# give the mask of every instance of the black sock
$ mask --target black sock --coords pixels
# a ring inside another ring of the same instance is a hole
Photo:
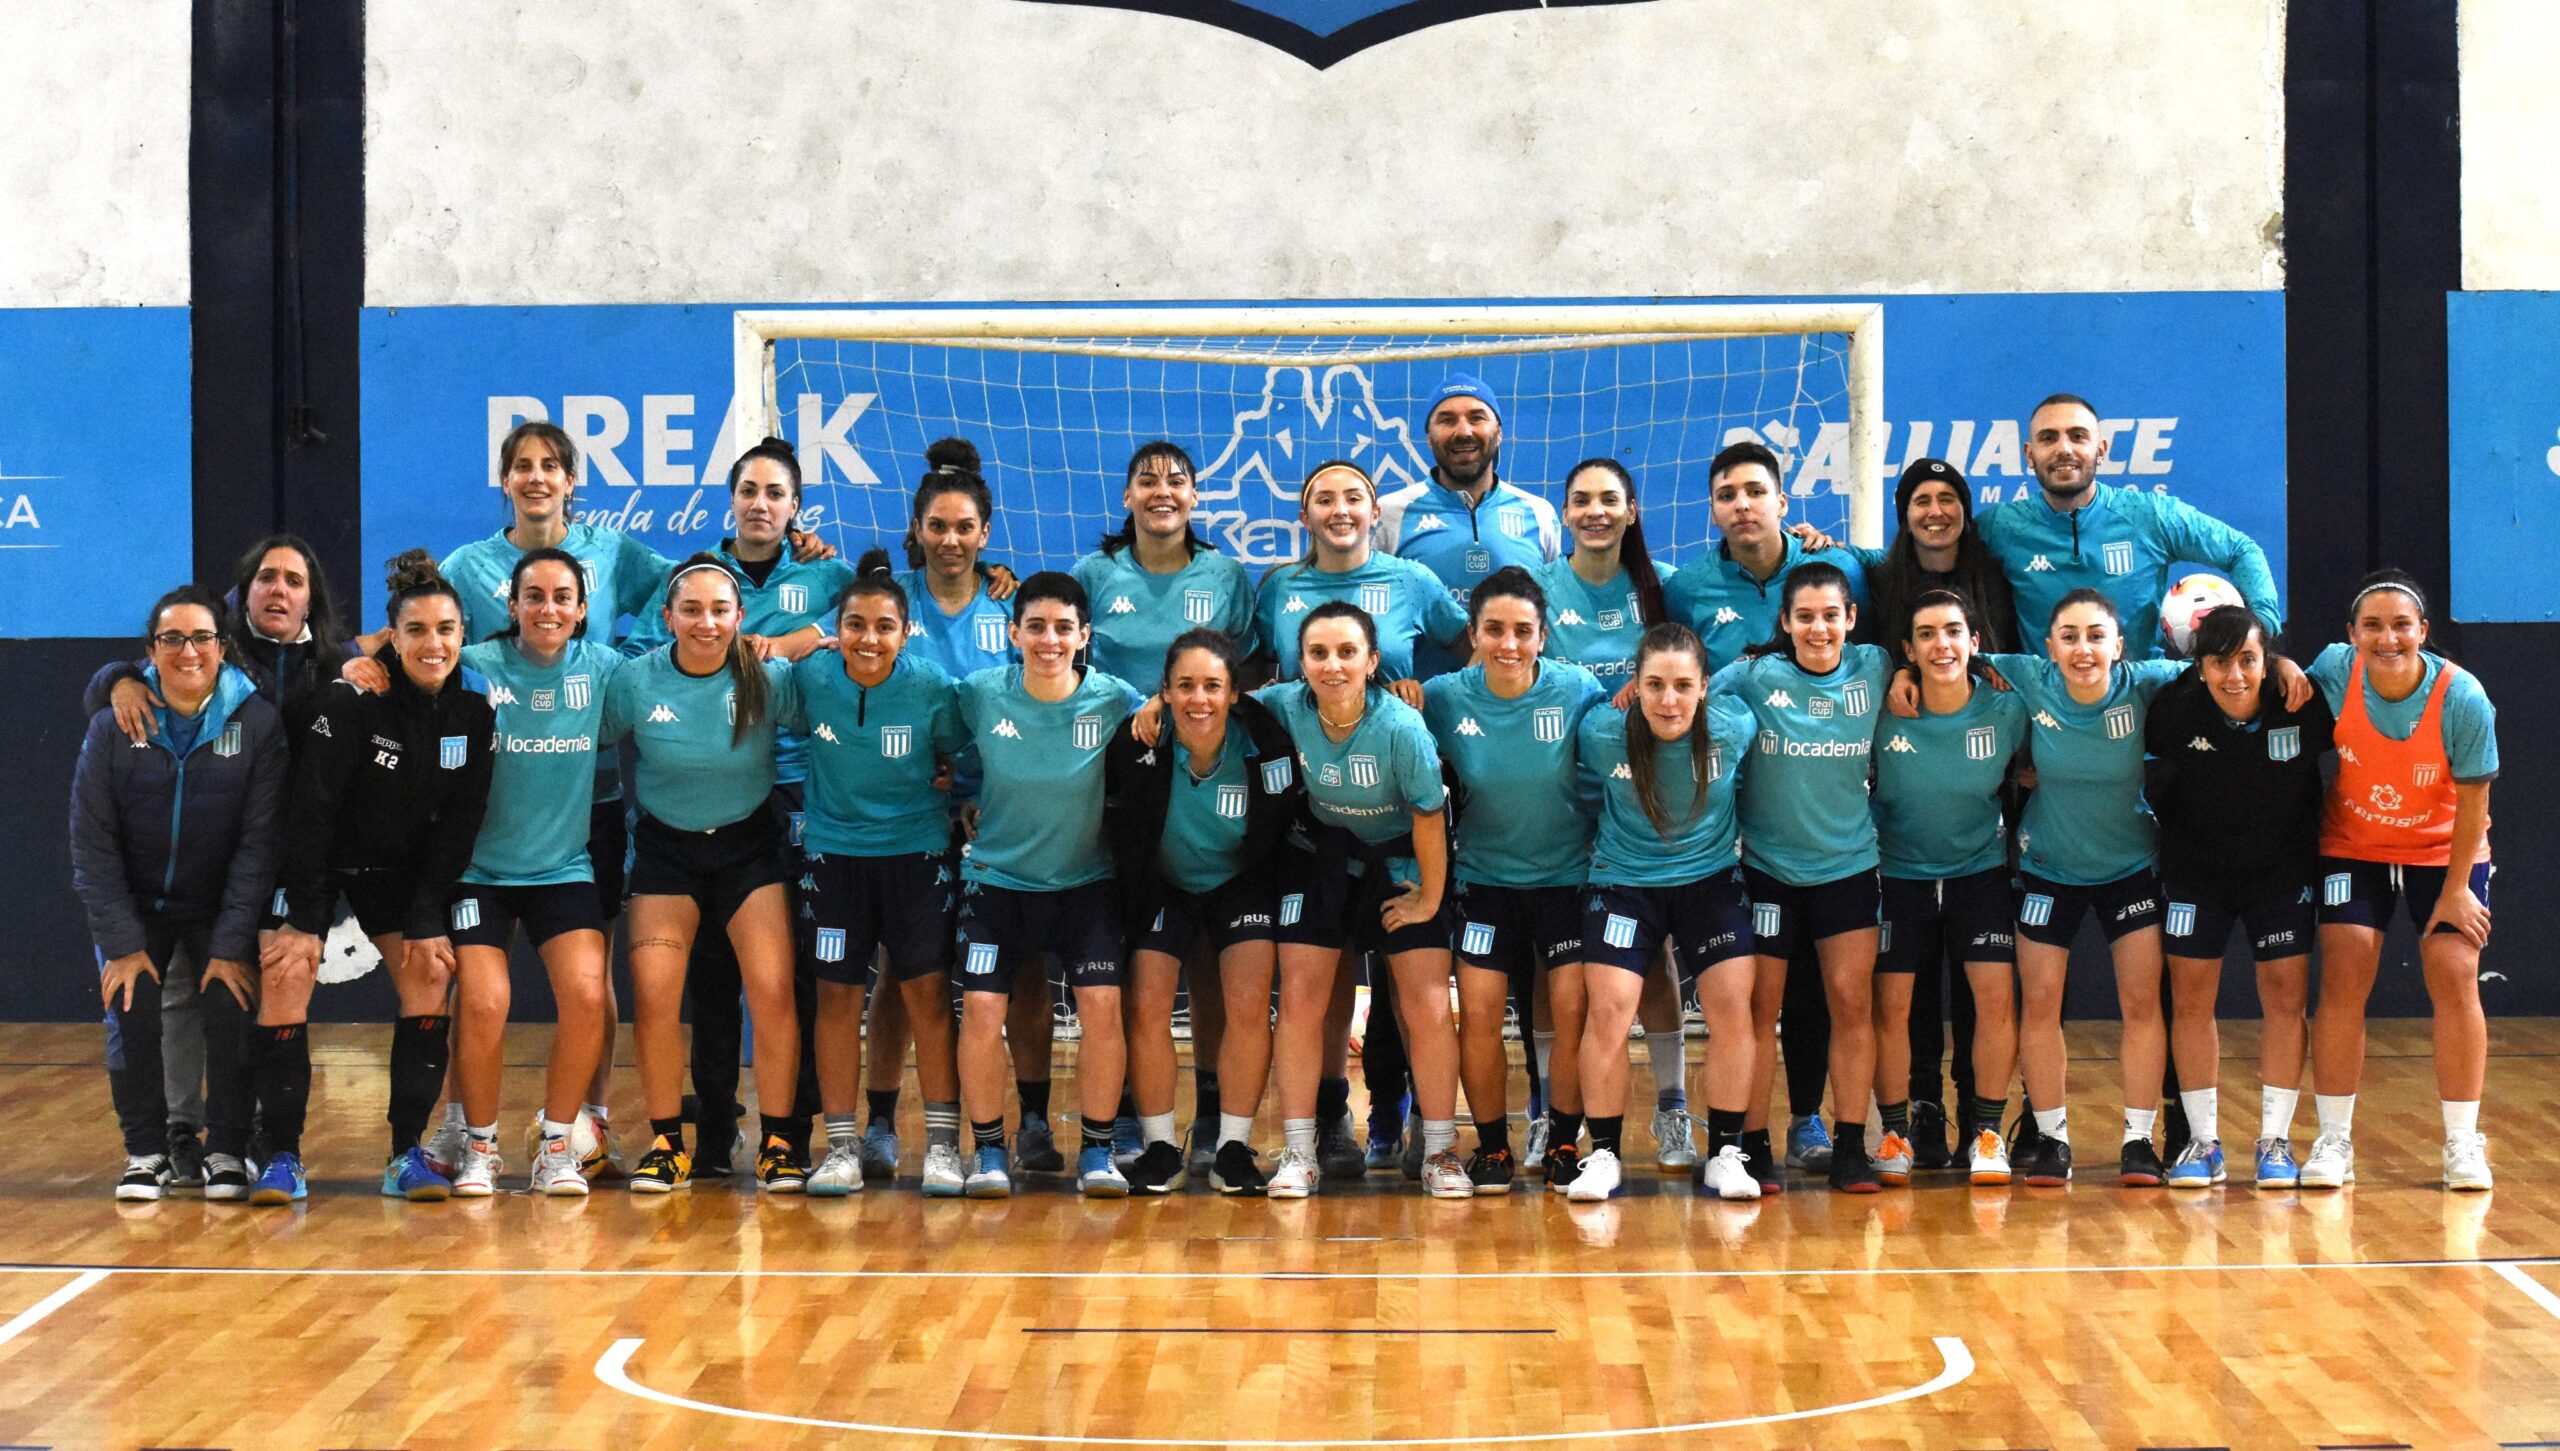
[[[1878,1106],[1881,1126],[1885,1130],[1903,1134],[1907,1137],[1910,1125],[1910,1104],[1908,1100],[1898,1103]]]
[[[1987,1130],[1996,1133],[2001,1131],[2005,1100],[1974,1099],[1971,1129],[1976,1132]]]
[[[682,1116],[663,1118],[654,1118],[650,1120],[653,1137],[664,1138],[675,1151],[683,1152],[685,1146],[684,1131],[685,1121]]]
[[[1476,1126],[1480,1152],[1489,1154],[1496,1151],[1507,1151],[1509,1147],[1509,1125],[1507,1116],[1499,1116],[1489,1121],[1479,1121]]]
[[[299,1151],[299,1140],[304,1127],[311,1081],[306,1023],[255,1028],[252,1070],[260,1120],[270,1153]]]
[[[1587,1122],[1595,1154],[1604,1150],[1614,1154],[1619,1150],[1623,1123],[1623,1114],[1605,1116],[1593,1115],[1588,1117]]]
[[[1573,1147],[1577,1144],[1584,1126],[1584,1116],[1580,1113],[1552,1109],[1549,1116],[1551,1125],[1550,1138],[1551,1150]]]
[[[901,1089],[893,1088],[888,1090],[866,1090],[868,1122],[894,1129],[897,1108]]]
[[[1139,1116],[1132,1091],[1125,1088],[1117,1106],[1116,1118],[1133,1121]]]
[[[1113,1122],[1109,1120],[1098,1121],[1088,1118],[1081,1121],[1081,1147],[1087,1149],[1099,1147],[1108,1150],[1112,1145]]]
[[[1320,1126],[1331,1124],[1348,1116],[1351,1086],[1348,1077],[1322,1077],[1319,1083],[1316,1117]]]
[[[1221,1114],[1221,1100],[1218,1075],[1213,1071],[1195,1073],[1195,1119],[1214,1122]]]
[[[1747,1130],[1742,1133],[1739,1140],[1746,1154],[1756,1167],[1764,1166],[1774,1171],[1777,1165],[1769,1130],[1765,1128],[1757,1130]]]
[[[442,1093],[448,1051],[450,1018],[441,1014],[399,1018],[395,1026],[389,1069],[389,1106],[386,1114],[390,1130],[391,1156],[396,1158],[417,1145]]]
[[[972,1120],[970,1126],[975,1147],[1000,1149],[1004,1147],[1005,1135],[1003,1120],[983,1121]]]
[[[1723,1110],[1710,1107],[1707,1114],[1710,1155],[1719,1152],[1726,1146],[1738,1144],[1743,1136],[1743,1125],[1746,1115],[1745,1110]]]
[[[1018,1080],[1017,1087],[1023,1116],[1044,1118],[1048,1116],[1051,1083],[1048,1079],[1034,1080]]]
[[[759,1150],[768,1142],[778,1139],[796,1151],[801,1147],[800,1138],[806,1131],[806,1121],[793,1116],[780,1116],[760,1113],[761,1138],[759,1142]]]
[[[1861,1154],[1865,1152],[1864,1123],[1843,1121],[1832,1125],[1832,1136],[1836,1155]]]

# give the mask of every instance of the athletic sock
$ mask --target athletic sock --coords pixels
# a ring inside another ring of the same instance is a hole
[[[1158,1143],[1176,1144],[1176,1115],[1171,1112],[1160,1114],[1142,1114],[1138,1116],[1143,1143],[1150,1145]]]
[[[949,1145],[955,1148],[959,1145],[959,1131],[962,1120],[960,1103],[954,1102],[935,1102],[928,1100],[924,1106],[927,1146]]]
[[[2478,1100],[2466,1101],[2440,1100],[2445,1132],[2448,1140],[2458,1134],[2476,1133],[2480,1104]]]
[[[1746,1130],[1741,1133],[1739,1141],[1747,1156],[1759,1164],[1773,1165],[1777,1162],[1769,1129],[1763,1128],[1755,1130]]]
[[[1591,1115],[1586,1119],[1588,1126],[1594,1153],[1605,1151],[1615,1154],[1619,1151],[1623,1124],[1623,1114],[1605,1116]]]
[[[1910,1124],[1910,1102],[1906,1100],[1895,1104],[1878,1104],[1880,1124],[1884,1130],[1908,1136]]]
[[[1249,1141],[1254,1119],[1250,1116],[1237,1115],[1223,1112],[1218,1115],[1218,1143],[1222,1146],[1227,1143],[1245,1143]]]
[[[780,1115],[759,1113],[761,1137],[758,1146],[759,1153],[765,1145],[777,1140],[797,1152],[801,1147],[801,1137],[806,1131],[806,1120],[796,1115]]]
[[[1031,1080],[1017,1079],[1017,1089],[1023,1116],[1047,1119],[1049,1111],[1051,1082],[1047,1079]]]
[[[1079,1120],[1080,1136],[1080,1148],[1085,1149],[1101,1148],[1107,1150],[1112,1146],[1114,1119],[1098,1119],[1088,1117]]]
[[[651,1123],[653,1137],[665,1139],[678,1153],[685,1149],[684,1129],[686,1121],[680,1116],[664,1118],[652,1118]]]
[[[1838,1121],[1832,1125],[1832,1136],[1836,1155],[1861,1154],[1865,1153],[1864,1122]]]
[[[2137,1141],[2150,1142],[2158,1116],[2158,1110],[2127,1108],[2124,1112],[2124,1126],[2123,1141],[2129,1143]]]
[[[1710,1107],[1707,1114],[1709,1152],[1711,1156],[1728,1146],[1739,1144],[1743,1136],[1743,1124],[1746,1114],[1744,1110],[1721,1110]]]
[[[271,1152],[299,1152],[299,1141],[304,1127],[311,1080],[306,1023],[262,1025],[255,1029],[252,1074],[262,1122]]]
[[[1976,1098],[1972,1103],[1972,1118],[1969,1127],[1976,1133],[1987,1130],[1996,1133],[2002,1132],[2005,1100]]]
[[[466,1125],[466,1136],[474,1147],[485,1147],[494,1149],[497,1136],[497,1126],[495,1122],[484,1125]]]
[[[1003,1122],[1000,1118],[993,1121],[971,1121],[971,1129],[974,1146],[980,1149],[992,1148],[1001,1150],[1004,1146],[1005,1135]]]
[[[1115,1114],[1115,1120],[1133,1120],[1139,1117],[1132,1090],[1124,1085],[1124,1090],[1119,1100]]]
[[[443,1105],[442,1124],[468,1130],[466,1109],[459,1101],[449,1100]]]
[[[1283,1124],[1285,1146],[1290,1151],[1312,1155],[1315,1151],[1317,1132],[1316,1119],[1284,1119]]]
[[[1477,1120],[1476,1125],[1479,1152],[1488,1154],[1498,1151],[1507,1151],[1510,1146],[1508,1116],[1498,1116],[1489,1121]]]
[[[572,1134],[572,1125],[553,1120],[546,1115],[539,1120],[539,1131],[544,1140],[560,1139],[565,1141]]]
[[[871,1123],[878,1124],[893,1131],[901,1092],[897,1087],[886,1090],[865,1090],[867,1119]]]
[[[826,1140],[831,1151],[838,1148],[851,1148],[860,1136],[860,1125],[856,1114],[848,1113],[827,1113],[824,1118]]]
[[[2262,1088],[2262,1101],[2260,1139],[2289,1139],[2300,1095],[2299,1089],[2281,1089],[2270,1086]]]
[[[1316,1121],[1325,1124],[1335,1123],[1348,1116],[1351,1086],[1348,1077],[1325,1077],[1320,1079],[1317,1098]]]
[[[2216,1142],[2219,1138],[2218,1111],[2218,1088],[2182,1090],[2179,1097],[2187,1118],[2190,1139],[2197,1142]]]
[[[2351,1141],[2356,1095],[2321,1095],[2315,1093],[2315,1110],[2320,1133],[2324,1136],[2333,1134]]]
[[[608,1106],[600,1103],[587,1103],[582,1106],[583,1112],[595,1121],[600,1130],[610,1125],[610,1111]]]
[[[389,1102],[386,1116],[390,1131],[391,1157],[397,1158],[418,1144],[443,1085],[450,1038],[448,1017],[440,1014],[398,1018],[395,1025],[389,1067]]]
[[[1550,1149],[1573,1147],[1579,1142],[1586,1120],[1582,1113],[1557,1109],[1550,1112]]]
[[[2067,1108],[2033,1109],[2034,1120],[2041,1134],[2065,1145],[2069,1144]]]
[[[1448,1151],[1454,1144],[1456,1130],[1454,1118],[1443,1120],[1422,1120],[1423,1151],[1426,1158]]]
[[[1648,1032],[1644,1040],[1649,1064],[1656,1084],[1658,1111],[1686,1111],[1688,1104],[1686,1089],[1687,1057],[1685,1030],[1676,1023],[1672,1028],[1659,1032]]]

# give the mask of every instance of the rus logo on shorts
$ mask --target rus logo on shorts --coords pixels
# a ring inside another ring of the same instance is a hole
[[[1564,720],[1562,707],[1541,707],[1533,711],[1533,733],[1536,740],[1542,743],[1554,743],[1562,740],[1564,733]]]
[[[2129,704],[2112,707],[2105,713],[2104,720],[2108,738],[2112,740],[2122,740],[2135,733],[2135,709]]]
[[[908,725],[887,725],[882,728],[879,742],[881,755],[888,759],[899,759],[908,755],[912,748],[912,727]]]
[[[2269,729],[2267,740],[2267,753],[2270,760],[2282,762],[2298,758],[2301,750],[2299,727],[2279,727]]]
[[[1372,755],[1359,754],[1350,756],[1347,761],[1347,769],[1351,784],[1356,787],[1376,787],[1379,783],[1378,759]]]
[[[1965,737],[1965,747],[1968,760],[1988,760],[1994,757],[1997,747],[1997,733],[1994,727],[1968,728]]]
[[[1390,608],[1391,596],[1389,586],[1382,584],[1363,584],[1357,588],[1357,602],[1359,607],[1373,616],[1383,615]]]
[[[1246,815],[1247,803],[1245,786],[1223,784],[1217,787],[1215,805],[1217,816],[1229,819],[1241,819]]]
[[[1102,744],[1105,728],[1102,718],[1097,715],[1079,715],[1074,720],[1072,732],[1073,745],[1079,750],[1091,750]]]
[[[589,707],[592,685],[590,675],[582,673],[566,676],[563,682],[563,694],[567,709],[582,710]]]
[[[994,615],[981,615],[973,622],[973,638],[977,649],[983,653],[1001,653],[1006,647],[1006,626],[1003,617]]]
[[[1215,598],[1212,591],[1204,589],[1186,589],[1184,593],[1184,617],[1187,623],[1198,625],[1208,624],[1213,618],[1215,610]]]

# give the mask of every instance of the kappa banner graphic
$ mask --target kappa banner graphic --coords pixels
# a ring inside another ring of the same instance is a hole
[[[849,554],[897,539],[927,443],[957,431],[979,445],[999,507],[989,550],[1016,569],[1067,568],[1121,521],[1125,461],[1138,442],[1169,436],[1199,463],[1199,531],[1254,572],[1303,553],[1296,492],[1315,462],[1349,457],[1391,491],[1429,474],[1421,404],[1451,365],[1426,359],[1273,366],[1080,358],[900,345],[828,345],[781,381],[782,429],[799,450],[807,480],[802,523]],[[363,315],[366,557],[420,544],[441,555],[505,522],[493,451],[505,431],[528,417],[558,422],[581,447],[580,514],[675,559],[735,531],[723,487],[744,428],[729,398],[730,310],[688,306],[370,309]],[[2033,492],[2024,457],[2023,417],[2040,396],[2070,390],[2095,401],[2108,444],[2102,482],[2172,492],[2257,537],[2284,578],[2283,297],[2275,293],[2006,295],[1888,298],[1882,489],[1915,457],[1945,457],[1967,472],[1978,507]],[[1844,530],[1851,449],[1847,422],[1764,401],[1756,387],[1703,388],[1684,372],[1634,375],[1651,350],[1634,350],[1628,376],[1597,392],[1568,379],[1556,353],[1469,358],[1504,400],[1503,476],[1551,497],[1572,462],[1605,451],[1635,470],[1657,556],[1676,564],[1713,546],[1703,465],[1726,442],[1753,437],[1779,455],[1793,518]],[[368,613],[380,609],[378,582],[366,580]]]
[[[1038,0],[1043,3],[1124,9],[1212,25],[1275,47],[1321,70],[1364,50],[1443,23],[1498,13],[1636,3],[1642,0]]]
[[[2549,542],[2560,533],[2560,292],[2456,293],[2447,296],[2452,614],[2459,620],[2503,622],[2560,621],[2560,590],[2552,589],[2548,566]]]

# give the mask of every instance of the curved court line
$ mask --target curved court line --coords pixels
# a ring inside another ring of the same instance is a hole
[[[1964,1382],[1977,1366],[1961,1338],[1940,1335],[1931,1339],[1942,1358],[1942,1370],[1926,1383],[1853,1402],[1794,1411],[1664,1426],[1462,1437],[1286,1440],[1138,1438],[956,1430],[810,1418],[719,1405],[655,1390],[632,1379],[626,1364],[645,1342],[642,1338],[617,1339],[597,1360],[594,1373],[604,1385],[645,1400],[692,1411],[778,1425],[931,1438],[1052,1444],[1163,1447],[1235,1446],[1260,1448],[1473,1446],[1624,1439],[1777,1424],[1836,1416],[1919,1399]]]

